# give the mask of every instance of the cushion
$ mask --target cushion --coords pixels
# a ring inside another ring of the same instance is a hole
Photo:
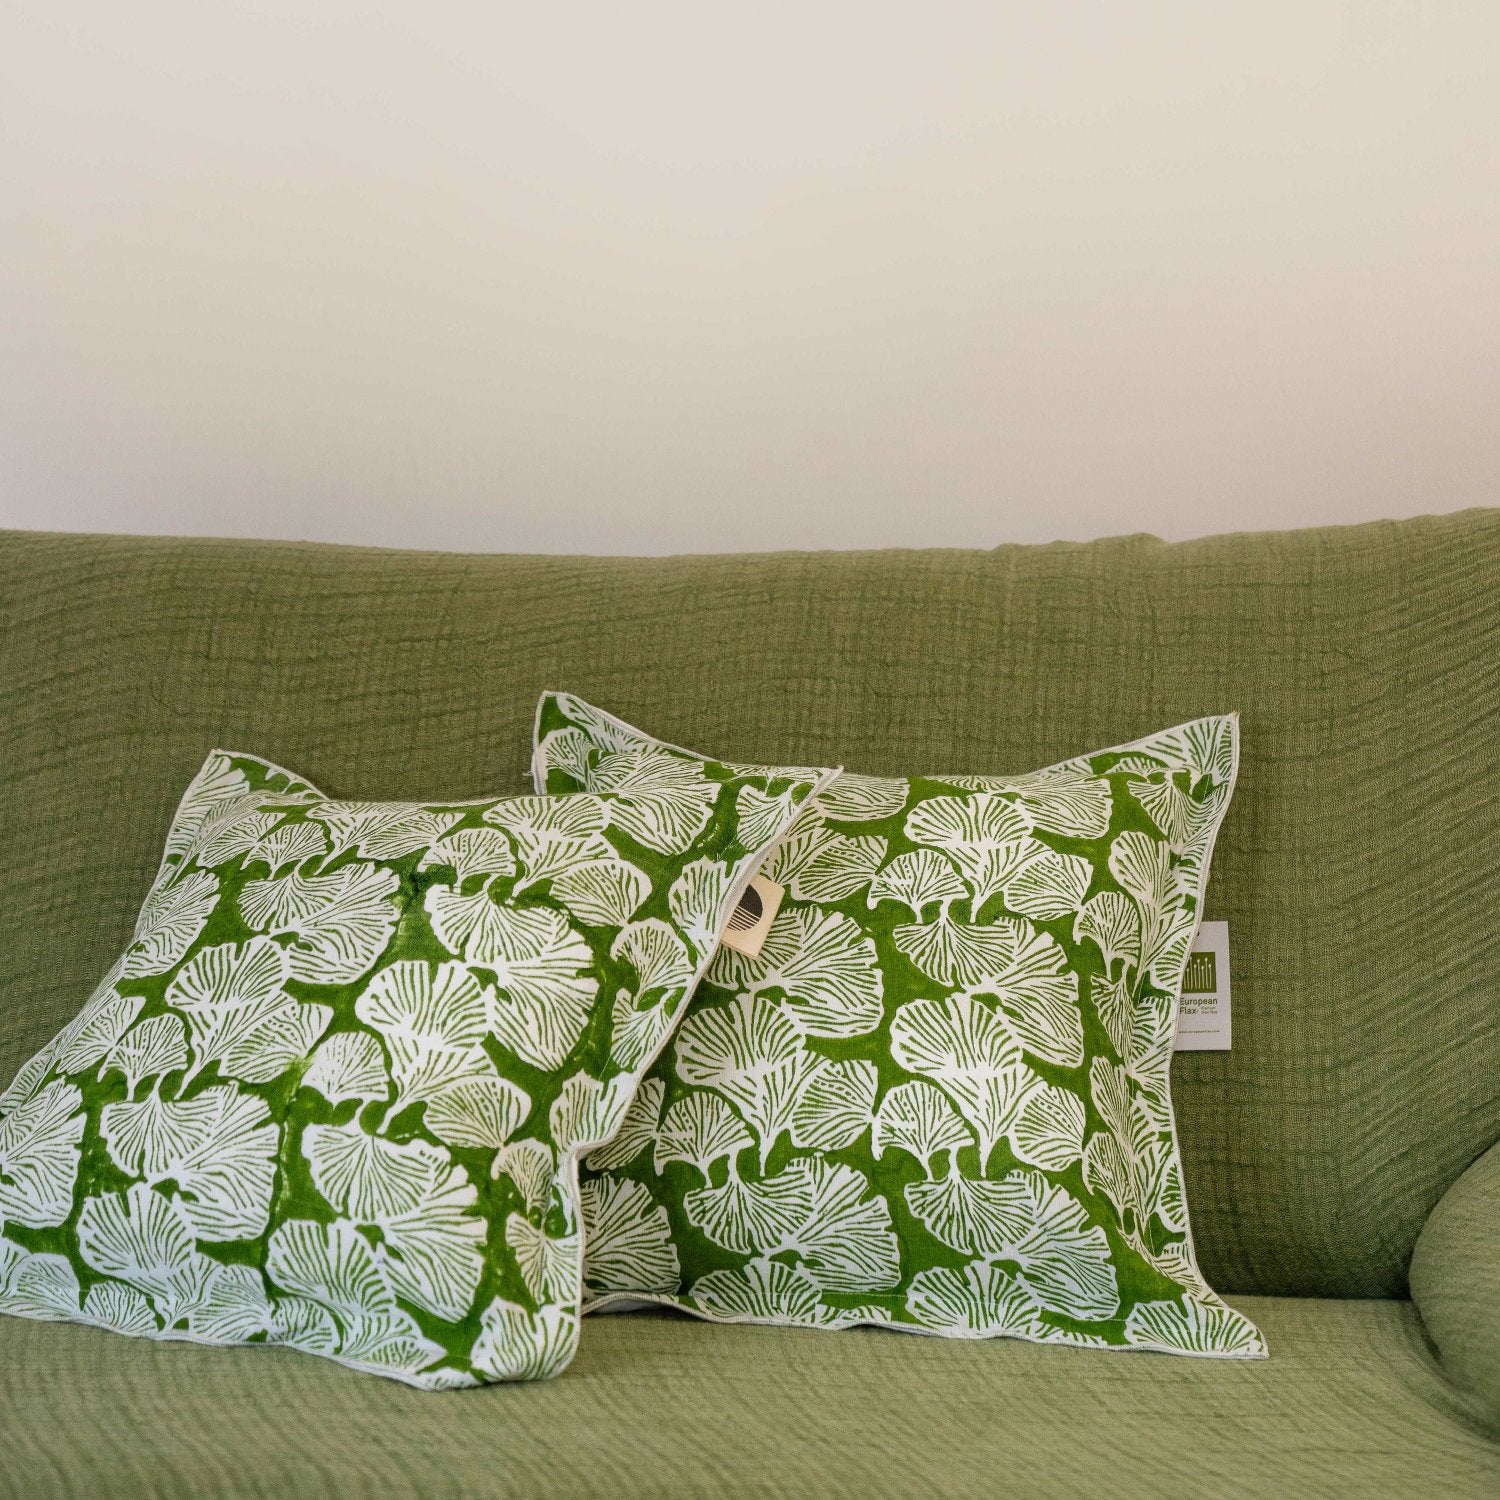
[[[617,1139],[589,1156],[583,1189],[587,1307],[655,1300],[713,1319],[833,1327],[880,1322],[963,1338],[995,1335],[1231,1357],[1264,1355],[1260,1333],[1213,1294],[1195,1260],[1171,1105],[1169,1067],[1182,976],[1237,764],[1237,719],[1225,714],[1015,778],[841,776],[808,807],[764,867],[787,895],[756,958],[721,949],[675,1038],[638,1093]],[[534,777],[550,793],[588,792],[611,784],[615,759],[667,748],[578,699],[551,693],[540,703]],[[771,817],[780,810],[747,787],[742,814]]]
[[[740,772],[652,749],[593,797],[434,804],[332,801],[290,772],[253,756],[214,751],[182,799],[131,943],[84,1008],[0,1094],[0,1312],[82,1322],[144,1337],[216,1343],[280,1343],[432,1389],[557,1373],[577,1342],[580,1259],[576,1164],[580,1152],[612,1136],[762,853],[818,782],[817,772]],[[752,821],[739,815],[743,795],[757,799]]]

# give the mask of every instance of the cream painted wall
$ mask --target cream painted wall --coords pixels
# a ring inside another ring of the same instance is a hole
[[[1169,536],[1402,515],[1500,501],[1500,4],[1309,0],[1016,4],[562,4],[8,0],[0,9],[0,523],[36,527],[256,535],[479,549],[630,551],[988,543],[1150,529]]]

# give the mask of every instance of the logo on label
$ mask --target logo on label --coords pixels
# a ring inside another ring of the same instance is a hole
[[[1213,951],[1199,951],[1191,954],[1186,967],[1183,988],[1185,993],[1214,993],[1218,990],[1216,956]]]

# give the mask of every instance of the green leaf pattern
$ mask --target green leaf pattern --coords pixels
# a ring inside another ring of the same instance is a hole
[[[873,1322],[958,1337],[1008,1335],[1049,1342],[1243,1357],[1265,1353],[1260,1333],[1207,1287],[1193,1254],[1168,1090],[1180,976],[1199,917],[1212,845],[1234,784],[1237,723],[1221,715],[1019,778],[840,776],[800,814],[765,866],[788,894],[756,959],[721,948],[673,1040],[651,1070],[619,1139],[587,1158],[584,1184],[586,1310],[619,1300],[664,1302],[715,1320],[780,1322],[830,1328]],[[577,699],[552,694],[542,702],[534,770],[539,791],[582,794],[600,786],[602,766],[643,764],[673,751]],[[741,820],[765,816],[765,799],[746,791]],[[684,883],[717,889],[706,871],[693,871]]]
[[[642,1073],[666,1040],[744,884],[821,779],[819,771],[735,769],[662,748],[634,748],[605,766],[593,795],[425,805],[333,801],[270,762],[214,751],[184,797],[128,949],[79,1014],[0,1094],[0,1312],[82,1322],[148,1338],[286,1345],[431,1390],[556,1374],[576,1346],[582,1266],[577,1157],[631,1125],[639,1149],[646,1115],[629,1113]],[[642,1188],[593,1184],[586,1191],[600,1227],[598,1285],[639,1272],[657,1289],[676,1284],[676,1255],[658,1232],[665,1217]],[[652,1079],[643,1100],[660,1106],[660,1085]]]

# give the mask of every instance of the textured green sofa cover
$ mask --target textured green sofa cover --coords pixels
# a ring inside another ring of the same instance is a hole
[[[862,771],[1016,772],[1227,707],[1242,712],[1243,768],[1215,861],[1206,914],[1230,921],[1235,1049],[1178,1056],[1173,1081],[1196,1239],[1206,1276],[1266,1331],[1271,1360],[1248,1364],[918,1339],[873,1329],[840,1334],[710,1326],[647,1312],[589,1320],[576,1364],[557,1382],[432,1397],[283,1351],[219,1351],[0,1317],[0,1495],[599,1496],[1490,1495],[1500,1493],[1500,564],[1500,510],[1405,522],[1168,544],[1146,537],[977,552],[931,551],[642,559],[435,555],[275,544],[0,533],[0,1078],[2,1082],[75,1011],[125,941],[180,792],[212,745],[253,749],[349,797],[463,797],[525,790],[533,703],[544,686],[570,688],[669,739],[760,762],[844,763]]]

